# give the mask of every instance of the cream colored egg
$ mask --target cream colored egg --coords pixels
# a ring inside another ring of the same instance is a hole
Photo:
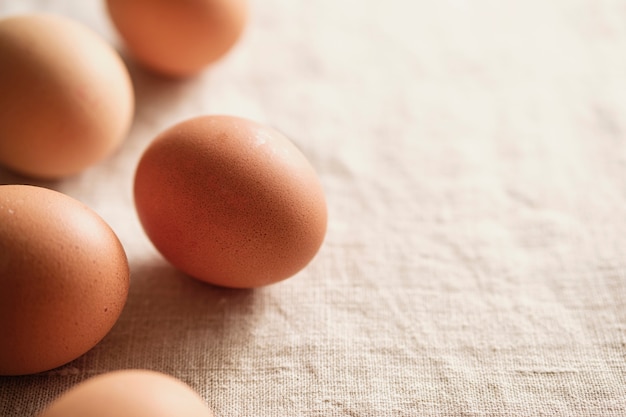
[[[132,120],[134,99],[130,77],[123,62],[114,49],[90,29],[79,23],[64,17],[50,14],[27,14],[0,19],[0,164],[25,175],[44,178],[57,178],[75,174],[109,156],[125,138]]]
[[[47,407],[38,417],[174,417],[212,417],[213,415],[199,395],[183,382],[170,376],[152,371],[138,370],[123,370],[100,375],[81,383],[64,394]]]

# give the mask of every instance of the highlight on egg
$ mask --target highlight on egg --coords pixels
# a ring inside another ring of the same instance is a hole
[[[106,0],[110,18],[121,37],[129,53],[141,64],[147,68],[167,76],[178,77],[190,76],[199,72],[222,57],[233,48],[243,33],[248,15],[246,0]]]
[[[142,226],[155,247],[175,266],[192,277],[215,285],[238,288],[251,288],[270,284],[289,278],[305,267],[317,253],[325,236],[327,221],[327,208],[323,190],[314,168],[294,144],[281,133],[267,126],[240,117],[217,115],[197,117],[184,121],[159,134],[143,154],[136,170],[134,189],[135,204]]]
[[[0,165],[27,176],[52,179],[74,175],[110,156],[124,140],[132,120],[134,105],[134,95],[130,78],[125,65],[115,50],[95,32],[80,23],[59,15],[38,13],[9,16],[0,20],[0,121]]]
[[[39,187],[23,185],[1,185],[0,190],[0,375],[24,375],[50,370],[74,360],[94,347],[111,329],[119,317],[126,302],[129,286],[129,265],[122,245],[109,225],[91,209],[73,198],[58,192]]]
[[[159,372],[144,370],[121,370],[98,375],[79,384],[60,396],[41,412],[37,417],[83,417],[87,416],[98,417],[170,417],[174,416],[195,417],[214,417],[212,413],[203,400],[193,389],[181,381],[171,376]]]

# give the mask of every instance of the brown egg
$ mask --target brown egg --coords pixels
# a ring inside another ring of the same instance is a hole
[[[132,85],[125,66],[116,52],[95,33],[78,23],[63,17],[46,14],[30,14],[10,17],[0,20],[0,163],[25,175],[46,178],[57,178],[75,174],[110,155],[124,138],[131,123],[134,104]]]
[[[227,116],[203,116],[185,121],[167,130],[157,137],[142,156],[136,172],[134,193],[137,210],[145,231],[159,251],[175,266],[197,279],[221,286],[247,288],[270,284],[291,276],[307,265],[319,249],[326,231],[327,212],[324,194],[314,169],[300,151],[285,137],[273,129],[245,119]]]
[[[109,14],[130,52],[140,63],[153,70],[174,77],[187,76],[198,72],[221,57],[233,47],[243,31],[247,18],[247,4],[245,0],[107,0]]]
[[[126,370],[107,373],[92,378],[74,387],[54,401],[41,413],[38,417],[117,417],[121,416],[130,417],[170,417],[174,416],[189,417],[213,417],[212,413],[207,407],[201,397],[186,384],[170,376],[152,371],[140,370]]]
[[[117,237],[108,225],[87,206],[61,193],[43,188],[23,185],[2,185],[0,192],[0,375],[16,375],[29,374],[52,369],[73,360],[89,350],[107,334],[118,318],[126,301],[129,283],[129,268],[125,253]]]

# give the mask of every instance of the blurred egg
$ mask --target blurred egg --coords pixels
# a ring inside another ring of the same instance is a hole
[[[124,138],[131,123],[134,105],[132,85],[125,66],[118,55],[103,39],[83,25],[63,17],[49,14],[27,14],[0,19],[0,163],[13,170],[29,176],[47,178],[57,178],[75,174],[111,154]]]
[[[285,136],[273,129],[245,119],[228,116],[205,116],[188,120],[172,127],[159,135],[144,153],[136,170],[134,193],[136,206],[141,222],[147,234],[156,247],[172,264],[193,277],[219,286],[247,288],[270,284],[290,277],[308,264],[320,248],[326,231],[327,213],[324,193],[315,171],[305,157]]]
[[[126,301],[129,284],[129,267],[123,247],[110,227],[89,208],[76,200],[58,192],[38,187],[22,185],[1,185],[0,190],[0,375],[18,375],[35,373],[58,367],[82,355],[99,342],[110,330],[118,318]]]
[[[41,413],[38,417],[117,417],[121,416],[130,417],[170,417],[174,416],[189,417],[212,417],[213,415],[200,396],[187,385],[175,378],[158,372],[142,370],[125,370],[111,372],[96,376],[81,383],[69,390],[54,401]]]
[[[157,72],[176,77],[192,75],[223,56],[233,47],[243,31],[247,18],[247,4],[245,0],[107,0],[109,14],[130,53],[143,65]]]

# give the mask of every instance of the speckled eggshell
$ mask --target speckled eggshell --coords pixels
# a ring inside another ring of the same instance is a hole
[[[185,417],[214,417],[212,413],[198,394],[190,387],[174,377],[153,371],[141,370],[125,370],[111,372],[96,376],[81,383],[59,397],[40,413],[38,417],[170,417],[176,416]]]
[[[1,185],[0,190],[0,375],[18,375],[35,373],[52,369],[79,357],[99,342],[110,330],[118,318],[126,301],[129,284],[129,266],[122,245],[112,230],[95,212],[76,200],[58,192],[38,187],[22,185]]]
[[[284,135],[273,129],[249,120],[230,116],[203,116],[185,121],[165,131],[154,140],[143,155],[137,168],[134,188],[136,208],[145,231],[156,247],[172,264],[197,279],[221,286],[243,288],[263,286],[290,277],[308,264],[320,248],[326,231],[327,211],[323,189],[313,168],[306,158]]]
[[[131,55],[145,67],[168,76],[181,77],[192,75],[224,56],[236,43],[243,31],[247,20],[247,0],[107,0],[107,8],[112,21],[117,29]]]

